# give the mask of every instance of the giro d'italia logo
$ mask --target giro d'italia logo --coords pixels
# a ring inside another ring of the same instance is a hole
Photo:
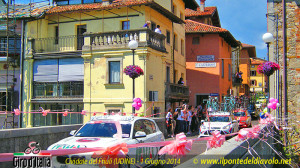
[[[27,148],[24,151],[24,153],[14,153],[13,164],[14,167],[17,168],[50,168],[51,166],[51,154],[49,153],[42,153],[38,142],[35,142],[33,141],[29,143]]]

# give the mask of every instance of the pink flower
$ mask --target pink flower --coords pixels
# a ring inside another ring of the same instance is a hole
[[[20,110],[18,109],[14,109],[14,114],[18,116],[19,114],[20,116]]]
[[[63,114],[64,118],[65,117],[68,115],[68,111],[65,111]]]

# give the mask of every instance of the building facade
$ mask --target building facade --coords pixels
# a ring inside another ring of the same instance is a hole
[[[47,108],[51,111],[66,111],[75,112],[88,111],[86,116],[74,113],[64,117],[59,113],[48,114],[46,118],[39,114],[28,114],[23,117],[23,125],[28,127],[35,126],[70,124],[80,123],[88,121],[95,111],[98,116],[105,112],[120,112],[132,115],[133,80],[123,72],[125,67],[133,64],[133,53],[134,51],[134,64],[140,66],[145,74],[135,79],[135,96],[143,99],[143,107],[135,113],[142,115],[146,115],[165,112],[165,108],[172,105],[177,100],[188,100],[188,87],[175,84],[181,76],[186,84],[185,57],[185,50],[184,15],[185,4],[183,0],[167,1],[162,0],[122,1],[108,1],[89,3],[84,3],[69,5],[74,1],[56,1],[57,6],[52,7],[41,17],[26,24],[26,45],[24,67],[24,88],[22,102],[24,106],[24,111],[40,111]],[[135,39],[138,43],[138,48],[133,51],[128,48],[128,42]],[[157,25],[160,25],[162,34],[153,32]],[[146,21],[152,21],[148,28],[143,27]]]
[[[247,44],[242,43],[242,47],[240,57],[239,71],[242,72],[242,84],[239,91],[239,95],[250,96],[250,84],[251,86],[250,80],[250,76],[255,75],[256,75],[256,72],[250,70],[251,62],[250,58],[254,58],[256,57],[256,53],[255,46]]]
[[[299,23],[300,17],[300,3],[298,0],[294,0],[286,1],[285,6],[286,13],[283,15],[283,5],[282,0],[268,0],[268,15],[267,13],[268,32],[272,33],[274,37],[274,41],[270,43],[270,61],[277,62],[281,67],[280,71],[270,76],[270,97],[278,98],[281,105],[277,114],[280,117],[284,117],[286,114],[292,124],[294,119],[299,122],[300,118],[300,102],[299,104],[300,96],[300,77],[299,79],[300,73],[300,27]],[[286,60],[286,74],[284,74],[284,60]],[[286,27],[283,27],[283,23],[285,23]],[[286,109],[284,106],[286,100]],[[283,90],[286,89],[286,92]],[[284,79],[286,76],[286,80]]]
[[[267,83],[267,79],[264,74],[262,74],[258,73],[257,69],[259,65],[267,61],[259,58],[254,58],[252,59],[251,59],[250,76],[250,92],[253,93],[259,93],[264,94],[265,92],[266,87]]]
[[[209,96],[217,96],[221,101],[224,96],[232,94],[232,70],[231,51],[231,47],[236,47],[239,45],[238,43],[228,30],[222,28],[209,25],[201,23],[191,20],[186,20],[186,45],[187,49],[186,53],[187,57],[186,63],[187,67],[187,80],[190,91],[190,104],[194,105],[198,105],[203,103],[207,100]]]

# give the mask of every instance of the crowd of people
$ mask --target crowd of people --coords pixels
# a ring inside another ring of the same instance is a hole
[[[201,125],[201,120],[204,120],[206,116],[206,112],[205,105],[203,108],[203,105],[199,105],[195,108],[194,106],[190,105],[183,104],[181,107],[179,107],[174,110],[171,108],[169,108],[167,113],[166,115],[166,119],[168,134],[170,137],[174,137],[174,135],[179,134],[177,133],[183,132],[189,135],[193,134],[199,130],[199,126]]]

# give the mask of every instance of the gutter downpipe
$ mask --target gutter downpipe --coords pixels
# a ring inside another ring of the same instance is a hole
[[[21,46],[20,63],[20,75],[19,80],[20,78],[19,94],[19,107],[20,111],[23,111],[22,101],[23,89],[23,68],[24,58],[23,60],[24,56],[24,43],[25,37],[24,39],[25,33],[24,34],[25,30],[25,20],[22,20],[21,38]],[[23,127],[22,126],[23,117],[23,113],[20,114],[19,123],[19,128]]]
[[[287,62],[286,63],[287,55],[287,45],[286,28],[286,0],[282,0],[282,4],[283,10],[282,8],[283,14],[283,88],[284,104],[283,102],[284,110],[285,121],[284,123],[287,128],[288,122],[288,118],[287,96]],[[285,130],[285,137],[284,137],[286,145],[287,145],[287,134]]]

